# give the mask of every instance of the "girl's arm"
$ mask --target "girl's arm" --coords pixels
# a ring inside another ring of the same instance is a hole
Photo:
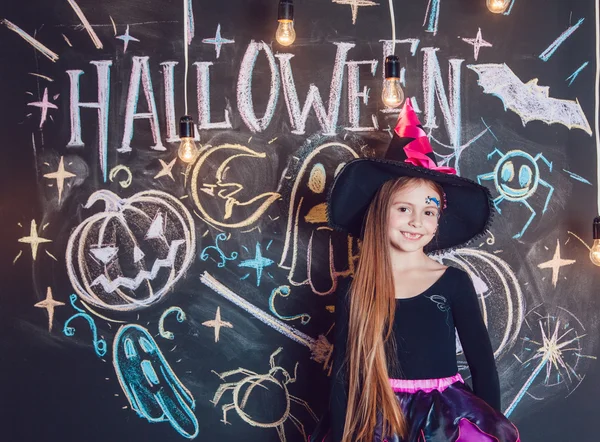
[[[470,369],[474,393],[495,409],[501,412],[501,398],[499,380],[492,347],[486,327],[483,320],[476,291],[468,274],[464,270],[460,272],[453,296],[452,310],[455,326],[458,332],[465,356]]]

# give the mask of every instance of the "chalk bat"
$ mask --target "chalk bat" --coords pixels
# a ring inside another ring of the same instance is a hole
[[[557,99],[549,96],[549,87],[537,85],[539,79],[535,78],[524,84],[505,63],[500,64],[482,64],[468,65],[467,67],[477,73],[479,78],[478,84],[484,88],[484,93],[496,96],[503,102],[505,110],[509,109],[521,117],[524,127],[529,121],[538,120],[550,124],[556,123],[564,125],[570,129],[575,128],[583,130],[590,135],[592,135],[591,127],[578,101]]]
[[[168,421],[178,433],[187,438],[191,439],[197,436],[199,431],[198,422],[194,414],[195,402],[191,394],[182,384],[174,373],[154,340],[147,330],[137,325],[129,324],[120,328],[115,337],[113,347],[113,364],[120,384],[132,408],[140,416],[153,423],[157,422]]]

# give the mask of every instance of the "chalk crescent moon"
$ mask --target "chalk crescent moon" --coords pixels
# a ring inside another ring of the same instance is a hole
[[[191,184],[192,196],[194,203],[203,216],[208,219],[210,223],[218,226],[230,228],[239,228],[248,226],[256,222],[272,203],[282,196],[276,192],[266,192],[256,196],[247,202],[237,204],[246,206],[251,205],[258,205],[252,214],[242,221],[233,223],[226,223],[218,221],[208,214],[202,205],[198,188],[198,179],[202,167],[208,158],[214,153],[218,151],[229,150],[236,152],[235,157],[266,158],[266,153],[258,153],[247,147],[239,144],[224,144],[211,148],[201,155],[194,167]],[[219,175],[223,172],[221,166],[215,175]],[[234,158],[229,158],[223,163],[227,163]],[[219,176],[214,176],[219,180]]]

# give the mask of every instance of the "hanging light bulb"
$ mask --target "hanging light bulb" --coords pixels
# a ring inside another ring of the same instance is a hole
[[[590,251],[590,259],[595,266],[600,266],[600,217],[596,217],[594,220],[593,229],[593,238],[594,240],[593,245]]]
[[[179,134],[181,141],[178,150],[178,156],[183,162],[188,163],[192,162],[197,156],[199,151],[194,140],[194,123],[192,117],[188,116],[183,116],[180,120],[180,134]]]
[[[511,0],[486,0],[486,3],[489,10],[493,13],[500,14],[505,12],[510,4]]]
[[[386,56],[385,63],[385,78],[383,83],[382,100],[385,106],[389,108],[395,108],[400,106],[404,100],[404,93],[401,86],[400,79],[400,67],[399,58],[394,55]]]
[[[280,0],[278,11],[278,20],[279,24],[276,33],[276,39],[278,43],[284,46],[289,46],[295,41],[296,35],[294,28],[294,24],[293,15],[294,11],[293,0]]]

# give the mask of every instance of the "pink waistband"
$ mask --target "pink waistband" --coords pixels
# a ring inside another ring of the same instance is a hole
[[[457,382],[465,383],[459,372],[457,374],[451,377],[435,379],[419,379],[415,380],[397,379],[389,379],[390,384],[394,391],[395,392],[415,393],[418,391],[423,391],[428,393],[434,390],[437,390],[441,392],[451,385]]]

